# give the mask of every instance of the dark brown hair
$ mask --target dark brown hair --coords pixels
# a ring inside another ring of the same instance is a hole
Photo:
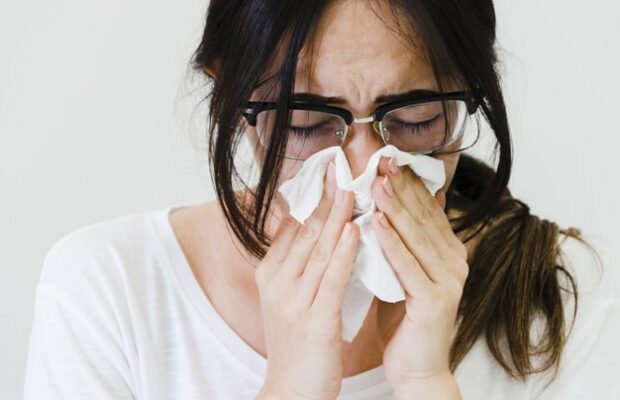
[[[454,79],[475,93],[480,103],[480,111],[495,136],[495,169],[465,154],[460,157],[453,181],[447,193],[447,207],[462,210],[462,215],[452,220],[454,231],[466,242],[475,237],[479,242],[470,262],[470,273],[464,289],[459,314],[462,320],[451,349],[451,368],[455,369],[479,337],[484,336],[492,353],[502,367],[514,377],[524,378],[529,374],[558,366],[567,335],[561,290],[566,289],[577,298],[576,286],[572,277],[561,265],[557,265],[559,232],[579,238],[577,230],[561,231],[555,223],[533,216],[526,204],[512,197],[508,187],[512,161],[511,139],[497,65],[495,42],[496,19],[492,0],[463,1],[459,0],[385,0],[395,15],[405,16],[410,26],[403,28],[403,33],[412,28],[425,50],[441,91],[443,77]],[[209,157],[216,194],[230,227],[246,249],[260,260],[271,242],[264,227],[277,188],[276,182],[281,166],[279,154],[286,144],[286,134],[275,135],[267,147],[256,189],[245,190],[251,197],[242,199],[234,189],[237,184],[249,189],[236,168],[234,160],[243,131],[239,129],[240,108],[260,84],[277,51],[283,51],[283,61],[270,79],[279,83],[276,132],[284,132],[295,79],[295,69],[300,51],[311,39],[320,18],[331,1],[227,0],[212,0],[208,8],[203,38],[192,58],[192,67],[198,71],[218,69],[217,78],[209,76]],[[542,342],[535,342],[529,333],[533,320],[539,313],[546,322]],[[562,289],[558,274],[565,274],[571,287]],[[530,358],[535,355],[542,355],[545,361],[536,368]]]

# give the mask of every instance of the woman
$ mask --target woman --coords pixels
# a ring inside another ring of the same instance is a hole
[[[210,99],[210,156],[217,199],[205,204],[134,215],[78,230],[57,243],[48,254],[39,285],[25,387],[26,398],[259,399],[570,398],[612,398],[616,349],[608,345],[618,324],[617,301],[576,229],[560,230],[556,224],[536,217],[507,190],[511,164],[510,137],[499,79],[495,69],[495,17],[492,1],[321,1],[213,0],[209,7],[204,35],[192,61],[196,69],[207,74],[212,87]],[[342,341],[341,305],[359,243],[360,228],[353,222],[354,195],[336,187],[333,165],[327,169],[324,196],[304,225],[294,220],[277,190],[313,154],[333,146],[341,146],[354,178],[364,171],[371,155],[389,143],[404,151],[440,159],[447,179],[434,198],[415,173],[382,157],[370,191],[377,207],[371,225],[406,294],[405,301],[390,303],[375,299],[353,342]],[[463,153],[478,137],[466,134],[467,121],[484,116],[497,140],[498,162],[495,170]],[[260,169],[259,183],[251,188],[240,181],[235,164],[239,139],[246,135]]]

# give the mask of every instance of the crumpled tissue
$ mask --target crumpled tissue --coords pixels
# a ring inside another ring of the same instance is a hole
[[[314,154],[306,160],[295,175],[280,186],[279,191],[289,205],[289,213],[298,221],[303,224],[316,208],[322,196],[325,175],[329,162],[334,159],[337,186],[344,190],[354,192],[355,202],[352,221],[360,227],[360,245],[353,267],[351,277],[346,287],[342,307],[343,339],[350,343],[357,334],[369,310],[374,296],[384,301],[394,303],[405,299],[405,293],[397,277],[385,255],[371,224],[371,216],[377,209],[371,194],[371,185],[377,174],[377,166],[382,156],[393,157],[399,167],[405,165],[411,168],[433,196],[444,184],[446,179],[443,161],[426,155],[414,155],[401,151],[393,145],[387,145],[372,154],[363,173],[354,179],[347,159],[340,146],[329,147]]]

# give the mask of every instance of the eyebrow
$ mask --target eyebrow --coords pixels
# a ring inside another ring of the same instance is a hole
[[[378,96],[374,101],[374,104],[395,102],[400,100],[407,99],[414,97],[425,97],[439,94],[438,92],[426,89],[415,89],[402,93]],[[301,92],[293,94],[293,102],[300,102],[324,105],[331,104],[343,104],[347,101],[341,97],[327,97],[311,93]]]

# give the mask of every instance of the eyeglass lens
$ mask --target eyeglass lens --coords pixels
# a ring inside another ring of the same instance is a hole
[[[380,126],[385,140],[403,151],[428,153],[447,146],[458,140],[461,134],[468,115],[466,102],[458,100],[430,102],[398,108],[387,113],[382,119]],[[347,129],[345,121],[340,116],[318,111],[299,110],[293,109],[290,113],[290,121],[287,129],[288,139],[284,156],[288,158],[306,159],[315,153],[329,147],[342,144],[342,138]],[[259,113],[257,121],[257,127],[261,142],[266,146],[270,141],[276,118],[276,110],[270,110]]]

